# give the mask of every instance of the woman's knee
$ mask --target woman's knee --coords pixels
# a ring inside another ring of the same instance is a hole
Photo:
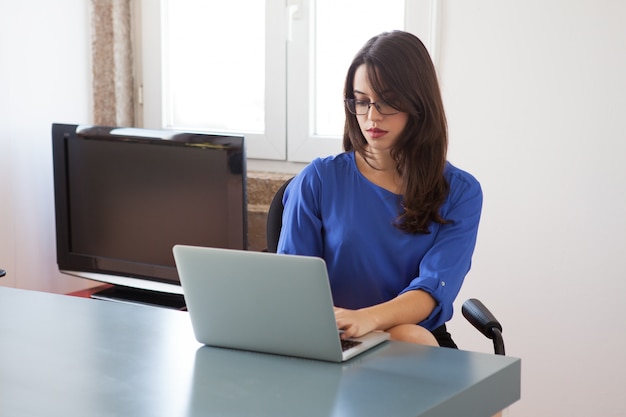
[[[438,342],[431,332],[425,328],[417,325],[409,324],[405,324],[401,325],[395,326],[387,330],[392,340],[394,340],[432,346],[439,346]]]

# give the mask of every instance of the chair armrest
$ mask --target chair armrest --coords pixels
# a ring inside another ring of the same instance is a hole
[[[494,352],[501,355],[505,354],[504,344],[502,336],[502,326],[496,318],[482,302],[476,299],[467,299],[462,306],[462,314],[473,326],[489,339],[493,339],[494,348]]]

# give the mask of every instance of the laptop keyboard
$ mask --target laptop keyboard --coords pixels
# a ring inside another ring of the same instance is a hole
[[[363,342],[352,340],[347,340],[341,339],[342,352],[343,351],[345,351],[362,343]]]

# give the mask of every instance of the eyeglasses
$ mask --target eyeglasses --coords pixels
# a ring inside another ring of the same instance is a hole
[[[380,114],[385,115],[394,115],[400,113],[400,111],[396,109],[386,102],[385,101],[371,102],[367,100],[349,99],[345,99],[346,106],[349,112],[356,115],[367,115],[372,104]]]

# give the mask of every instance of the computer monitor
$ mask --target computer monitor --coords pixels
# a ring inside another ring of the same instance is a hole
[[[116,285],[100,296],[164,305],[175,308],[184,307],[182,292],[172,253],[172,246],[180,244],[247,250],[247,214],[245,149],[243,136],[114,127],[53,124],[52,129],[57,261],[60,272]]]

